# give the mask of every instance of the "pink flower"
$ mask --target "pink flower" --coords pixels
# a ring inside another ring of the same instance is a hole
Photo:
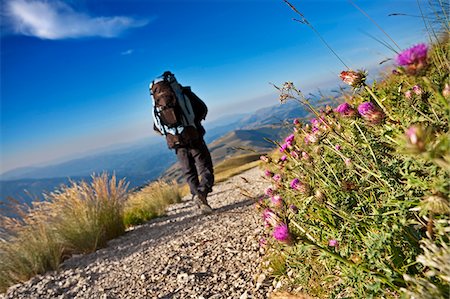
[[[412,91],[411,90],[407,90],[404,94],[407,99],[410,100],[412,97]]]
[[[271,196],[271,200],[274,205],[278,207],[281,206],[283,201],[282,200],[281,196],[277,195],[276,195],[272,197]]]
[[[314,134],[307,134],[304,139],[304,140],[306,144],[310,143],[314,143],[318,142],[318,137]]]
[[[329,239],[328,246],[333,247],[338,247],[339,245],[338,241],[334,239],[331,239],[330,241]]]
[[[309,192],[309,187],[308,185],[301,182],[300,181],[298,178],[294,178],[290,183],[290,187],[293,189],[298,191],[304,194],[310,193]]]
[[[347,167],[351,166],[352,164],[352,160],[350,158],[346,158],[344,162]]]
[[[294,178],[290,183],[291,188],[297,190],[298,190],[301,184],[300,180],[298,178]]]
[[[366,72],[361,70],[357,71],[350,70],[348,71],[343,71],[340,73],[340,77],[343,81],[345,83],[353,87],[354,88],[358,88],[364,85],[364,83],[366,79]]]
[[[279,152],[283,152],[288,148],[289,144],[285,143],[282,145],[281,146],[279,150],[281,151]]]
[[[288,156],[284,155],[279,159],[284,162],[285,160],[286,162],[287,157]]]
[[[396,60],[397,64],[401,66],[406,66],[423,62],[427,59],[427,54],[428,48],[426,44],[421,43],[406,50],[397,55]]]
[[[267,240],[265,238],[261,238],[259,241],[260,248],[261,246],[262,248],[266,247],[267,243]]]
[[[270,162],[270,160],[267,156],[263,155],[260,156],[260,160],[261,160],[265,162]]]
[[[281,221],[280,219],[271,209],[267,208],[263,211],[263,218],[266,227],[272,226],[276,226]]]
[[[427,45],[422,43],[412,47],[408,49],[397,55],[396,60],[397,64],[404,67],[407,74],[414,75],[424,69],[427,65],[427,53],[428,49]]]
[[[443,89],[442,94],[445,98],[449,97],[450,95],[450,85],[447,83],[446,83]]]
[[[273,180],[278,182],[279,181],[281,180],[281,175],[279,174],[275,174],[272,178]]]
[[[334,109],[334,111],[338,112],[341,116],[348,117],[354,116],[356,113],[355,109],[349,104],[345,102],[345,103],[340,104],[337,108]]]
[[[270,188],[265,189],[265,194],[269,196],[272,196],[274,191],[273,189],[269,187]]]
[[[306,152],[303,151],[302,154],[302,159],[308,161],[310,161],[310,155]]]
[[[291,154],[291,155],[293,158],[298,159],[299,157],[298,153],[296,151],[292,151]]]
[[[420,85],[416,85],[412,87],[413,92],[417,95],[422,95],[423,91],[423,90]]]
[[[339,145],[335,145],[335,149],[338,151],[342,150],[341,149],[341,146]]]
[[[425,139],[425,135],[426,135],[425,131],[422,127],[418,126],[410,126],[405,133],[407,137],[409,144],[413,146],[414,149],[420,151],[420,152],[425,150],[426,141]]]
[[[299,125],[300,123],[301,122],[297,119],[294,119],[293,124],[295,125]]]
[[[271,171],[267,170],[265,170],[264,174],[266,175],[264,176],[271,177],[273,176],[273,173]]]
[[[294,134],[289,135],[287,138],[286,136],[285,142],[286,144],[291,145],[292,145],[293,142],[295,137]]]
[[[291,238],[291,237],[287,224],[283,223],[281,223],[274,227],[273,236],[275,239],[283,243],[290,244],[292,239]]]
[[[358,106],[358,111],[361,116],[372,123],[377,124],[381,122],[384,117],[384,113],[379,110],[372,102],[364,102]]]

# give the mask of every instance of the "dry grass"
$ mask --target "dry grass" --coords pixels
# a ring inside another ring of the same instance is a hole
[[[164,214],[168,205],[175,203],[180,202],[182,197],[182,191],[178,185],[174,182],[170,184],[162,181],[157,181],[130,196],[125,205],[124,214],[124,222],[126,226],[129,226],[141,224],[151,219]]]
[[[114,175],[110,179],[106,173],[99,176],[93,176],[90,184],[85,182],[77,183],[73,182],[71,186],[66,186],[57,191],[46,195],[46,202],[34,202],[31,207],[21,206],[16,207],[16,213],[21,218],[13,218],[6,216],[0,216],[1,229],[0,234],[0,291],[4,292],[10,285],[29,279],[35,275],[50,270],[55,270],[64,258],[76,253],[91,252],[104,245],[109,240],[124,232],[123,215],[123,204],[127,196],[127,184],[122,180],[117,182]]]

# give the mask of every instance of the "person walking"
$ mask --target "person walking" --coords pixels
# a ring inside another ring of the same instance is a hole
[[[170,71],[166,71],[150,83],[150,90],[153,106],[153,117],[154,123],[153,127],[156,132],[165,136],[169,149],[174,149],[185,179],[189,187],[194,201],[203,213],[211,213],[212,209],[208,203],[207,196],[212,190],[214,179],[213,165],[210,153],[204,140],[205,130],[201,123],[206,117],[208,110],[206,104],[192,91],[190,87],[184,87],[177,82],[174,75]]]

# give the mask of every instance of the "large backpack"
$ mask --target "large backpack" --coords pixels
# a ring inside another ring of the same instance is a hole
[[[175,148],[188,145],[194,141],[199,139],[201,133],[199,131],[200,127],[200,123],[197,119],[196,114],[191,103],[191,96],[185,95],[186,89],[179,84],[172,73],[166,71],[162,76],[154,80],[150,85],[150,91],[153,102],[154,125],[166,138],[169,148]]]
[[[177,96],[176,92],[172,86],[175,79],[169,74],[165,73],[162,77],[157,80],[153,81],[151,85],[151,94],[153,98],[154,102],[154,113],[158,118],[161,124],[162,125],[168,128],[175,128],[183,125],[183,118],[185,118],[182,110],[180,106],[180,101]]]

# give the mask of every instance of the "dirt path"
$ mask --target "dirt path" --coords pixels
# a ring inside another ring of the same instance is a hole
[[[270,286],[256,282],[259,274],[258,268],[261,254],[258,242],[262,235],[262,222],[254,208],[253,201],[248,195],[255,197],[262,193],[267,184],[261,177],[261,170],[253,169],[215,186],[209,200],[215,211],[212,215],[200,215],[190,198],[185,198],[182,203],[171,206],[167,216],[149,222],[108,243],[108,247],[88,255],[72,257],[64,263],[61,270],[36,277],[25,283],[11,287],[4,298],[199,298],[265,298]]]

